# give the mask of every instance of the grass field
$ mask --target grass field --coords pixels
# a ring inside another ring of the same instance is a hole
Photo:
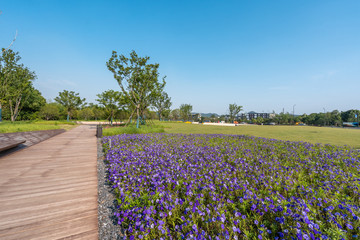
[[[174,122],[162,122],[166,133],[200,134],[226,134],[245,135],[293,141],[303,141],[313,143],[317,143],[337,145],[347,145],[356,148],[360,148],[360,129],[348,129],[324,127],[300,126],[274,126],[262,125],[264,126],[256,125],[242,125],[234,127],[218,126],[213,126],[198,124],[200,125]]]
[[[135,124],[125,127],[104,127],[103,131],[103,135],[105,136],[109,136],[121,134],[136,134],[155,133],[160,133],[164,132],[164,127],[161,125],[149,125],[151,126],[144,125],[137,129]]]
[[[9,121],[4,121],[0,123],[0,133],[22,132],[31,131],[49,130],[58,129],[63,129],[68,130],[75,127],[77,125],[76,124],[72,122],[60,121],[25,121],[15,122],[13,123]]]
[[[323,127],[301,126],[289,126],[247,125],[242,125],[234,127],[226,126],[218,126],[190,124],[178,122],[162,122],[154,121],[155,125],[145,126],[141,126],[140,129],[136,129],[134,125],[126,128],[120,127],[104,129],[103,132],[104,136],[108,136],[125,133],[129,134],[144,133],[159,133],[163,132],[168,133],[197,134],[223,134],[244,135],[292,141],[300,141],[309,142],[314,144],[318,143],[325,144],[337,145],[341,146],[346,145],[359,149],[360,147],[360,129],[356,129]]]

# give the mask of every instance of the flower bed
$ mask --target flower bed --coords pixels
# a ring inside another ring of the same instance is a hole
[[[196,135],[164,134],[124,135],[103,138],[109,172],[108,179],[115,190],[118,201],[116,216],[119,224],[123,226],[129,239],[327,239],[355,238],[360,230],[359,188],[360,174],[360,155],[358,151],[345,147],[314,145],[302,142],[293,142],[243,136],[221,135]]]

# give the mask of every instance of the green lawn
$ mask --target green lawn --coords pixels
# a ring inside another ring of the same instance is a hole
[[[164,132],[164,127],[161,125],[141,125],[140,128],[136,128],[136,126],[135,124],[131,124],[131,125],[126,127],[122,126],[118,127],[113,127],[107,126],[109,127],[103,127],[103,134],[104,136],[108,136],[122,134],[135,134],[154,133],[160,133]]]
[[[312,143],[317,143],[337,145],[347,145],[356,148],[360,148],[360,129],[348,129],[338,128],[322,127],[300,126],[274,126],[262,125],[264,126],[256,125],[242,125],[234,127],[222,126],[211,126],[199,124],[200,125],[174,122],[161,122],[165,129],[165,133],[204,134],[225,134],[246,135],[284,140],[297,141],[304,141]]]
[[[13,122],[7,121],[4,121],[0,122],[0,133],[20,132],[33,131],[46,130],[59,129],[63,129],[68,130],[75,127],[77,125],[76,124],[72,122],[60,121],[20,121],[12,123]]]

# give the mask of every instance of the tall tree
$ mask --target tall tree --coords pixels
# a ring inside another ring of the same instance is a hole
[[[11,121],[15,121],[21,110],[23,103],[26,101],[30,94],[32,89],[32,82],[36,77],[35,73],[31,71],[22,64],[19,63],[21,58],[17,52],[13,52],[11,49],[3,50],[0,59],[0,121],[2,109],[4,104],[8,104],[9,109],[11,114]]]
[[[38,114],[42,107],[46,104],[46,100],[45,99],[38,90],[31,86],[29,92],[29,96],[25,102],[23,103],[21,111],[18,118],[22,120],[32,120],[37,118]]]
[[[159,94],[157,98],[155,98],[152,102],[153,107],[155,108],[159,118],[159,120],[160,122],[163,116],[168,115],[170,114],[168,112],[172,104],[171,101],[171,99],[166,92],[163,91],[163,92]]]
[[[32,85],[32,81],[36,78],[35,73],[30,71],[29,69],[22,66],[18,66],[13,77],[9,88],[10,90],[8,94],[8,99],[11,116],[11,121],[15,121],[20,112],[22,106],[21,105],[24,100],[25,102],[31,93]]]
[[[92,111],[94,115],[93,117],[95,120],[102,119],[105,117],[105,112],[106,112],[104,108],[105,107],[101,107],[98,105],[93,103],[89,103],[88,106]]]
[[[171,109],[170,116],[172,120],[179,120],[180,116],[180,110],[178,109],[173,109],[172,111]]]
[[[7,98],[10,87],[11,79],[12,78],[21,58],[18,53],[13,52],[10,48],[7,50],[3,48],[2,50],[2,54],[0,57],[0,122],[2,119],[2,110],[7,101]]]
[[[340,126],[342,125],[342,121],[340,113],[338,110],[333,110],[330,114],[330,125]]]
[[[129,119],[130,120],[135,111],[137,116],[137,127],[139,127],[140,117],[144,114],[146,109],[150,106],[152,99],[156,98],[159,93],[161,92],[165,85],[165,76],[162,82],[159,81],[159,71],[158,73],[159,64],[148,64],[149,57],[139,57],[135,51],[131,51],[129,59],[123,55],[118,55],[116,51],[113,51],[111,57],[106,64],[108,68],[113,74],[118,83],[125,98],[132,105],[133,111]]]
[[[94,118],[94,116],[95,116],[93,111],[91,107],[87,107],[83,108],[77,112],[77,115],[79,119],[88,120],[90,120]]]
[[[191,113],[191,112],[193,108],[191,104],[182,104],[180,107],[180,115],[183,120],[188,121],[190,119]]]
[[[100,94],[97,94],[98,99],[95,100],[100,104],[100,105],[104,107],[107,112],[109,113],[109,117],[112,125],[115,112],[120,108],[123,102],[123,99],[121,93],[117,91],[111,90],[107,90]]]
[[[354,116],[358,116],[360,113],[360,111],[358,110],[356,110],[352,109],[347,111],[341,112],[341,117],[343,122],[357,122],[357,117]]]
[[[234,104],[229,104],[229,113],[230,121],[233,122],[235,117],[237,116],[242,109],[242,106],[238,106],[235,102]]]
[[[54,102],[52,103],[47,103],[40,109],[39,116],[44,119],[47,120],[54,120],[59,119],[60,115],[60,109],[62,106],[58,103],[54,103]]]
[[[79,97],[79,93],[75,93],[74,91],[70,91],[64,90],[63,92],[59,92],[59,96],[54,99],[55,101],[64,106],[67,112],[67,120],[68,122],[71,117],[71,111],[75,110],[81,107],[85,102],[85,98],[83,98],[83,99]]]

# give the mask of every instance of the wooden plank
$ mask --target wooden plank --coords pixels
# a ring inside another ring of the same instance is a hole
[[[83,235],[87,236],[94,231],[97,231],[97,221],[93,221],[98,215],[91,215],[87,216],[69,220],[70,221],[63,221],[60,223],[54,223],[53,225],[49,225],[45,227],[41,227],[26,229],[22,231],[16,232],[14,234],[4,235],[0,235],[2,240],[23,239],[35,239],[39,240],[42,239],[46,240],[53,239],[60,239],[65,238],[76,239],[76,235]],[[96,237],[92,239],[97,239],[97,235]]]
[[[0,144],[0,152],[13,148],[19,145],[20,144],[24,143],[27,141],[25,140],[9,140],[5,141],[1,141]]]
[[[97,151],[95,130],[88,126],[80,126],[11,155],[5,156],[0,159],[0,239],[98,239],[97,203]]]

